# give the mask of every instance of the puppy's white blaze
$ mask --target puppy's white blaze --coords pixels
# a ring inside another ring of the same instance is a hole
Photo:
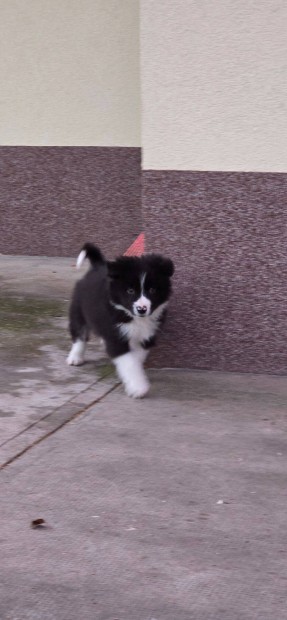
[[[67,359],[67,364],[69,365],[73,365],[77,366],[83,364],[84,362],[84,355],[86,346],[85,342],[81,340],[77,340],[77,341],[73,343],[72,347]]]
[[[83,263],[86,258],[86,251],[84,250],[82,250],[79,255],[77,259],[76,266],[77,270],[78,268],[79,270]]]
[[[143,294],[144,285],[146,277],[146,273],[144,273],[141,278],[141,293]]]
[[[150,385],[143,368],[141,354],[140,356],[136,351],[130,352],[113,359],[113,363],[115,364],[118,375],[124,385],[127,395],[136,398],[142,397],[148,392]]]

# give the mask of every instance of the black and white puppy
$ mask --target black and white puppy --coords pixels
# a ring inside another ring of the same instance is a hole
[[[78,257],[77,266],[81,265],[86,257],[91,261],[91,268],[75,287],[70,308],[70,331],[73,343],[67,362],[70,366],[83,364],[85,348],[90,332],[93,332],[104,340],[107,352],[113,362],[128,395],[134,397],[142,397],[149,391],[149,383],[143,368],[149,349],[154,346],[156,332],[164,320],[168,301],[171,291],[171,280],[174,270],[172,261],[157,254],[145,255],[141,257],[120,257],[113,261],[106,261],[98,248],[88,242],[83,248]]]

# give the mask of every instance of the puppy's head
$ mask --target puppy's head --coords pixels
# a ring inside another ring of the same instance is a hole
[[[174,266],[171,260],[158,255],[152,254],[139,257],[121,257],[114,261],[108,263],[108,270],[110,281],[110,290],[111,300],[114,304],[123,308],[131,316],[142,317],[146,317],[152,314],[158,308],[167,303],[171,292],[171,278],[174,272]]]

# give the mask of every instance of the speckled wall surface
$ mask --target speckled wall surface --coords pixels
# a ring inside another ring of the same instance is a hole
[[[143,208],[148,249],[161,251],[173,258],[176,265],[175,290],[168,323],[161,339],[161,343],[151,361],[151,365],[251,372],[287,373],[287,174],[168,171],[144,171],[143,176]]]
[[[142,230],[140,186],[140,148],[126,147],[36,147],[7,146],[0,148],[0,253],[6,254],[62,256],[75,256],[85,241],[92,240],[101,246],[108,256],[112,256],[125,250]]]

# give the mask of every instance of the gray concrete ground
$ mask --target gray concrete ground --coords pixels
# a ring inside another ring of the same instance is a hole
[[[103,356],[103,352],[95,340],[90,347],[91,359],[81,370],[69,368],[65,362],[70,343],[67,331],[67,310],[73,284],[78,276],[72,259],[58,259],[26,257],[13,257],[1,256],[0,281],[0,310],[1,332],[0,361],[0,393],[1,397],[0,414],[0,468],[10,459],[59,425],[65,420],[78,413],[89,404],[106,393],[115,382],[115,377],[110,378],[112,369]]]
[[[153,389],[146,399],[134,402],[126,398],[97,342],[90,346],[90,361],[80,369],[65,367],[65,358],[69,345],[66,329],[67,300],[75,277],[72,260],[1,257],[1,319],[0,494],[0,620],[272,620],[287,619],[286,594],[287,578],[286,512],[287,504],[287,383],[284,377],[258,376],[186,371],[149,371]],[[31,529],[31,520],[45,518],[46,528]]]

